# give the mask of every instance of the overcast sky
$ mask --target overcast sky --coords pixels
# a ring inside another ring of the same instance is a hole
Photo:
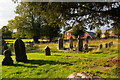
[[[3,26],[7,25],[8,21],[9,20],[13,19],[16,15],[14,11],[16,6],[18,5],[16,4],[15,4],[11,1],[13,0],[0,0],[0,28]]]

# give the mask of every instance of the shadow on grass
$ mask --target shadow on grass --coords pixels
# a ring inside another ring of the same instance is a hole
[[[13,64],[11,65],[1,65],[4,66],[11,66],[18,67],[22,67],[33,68],[37,68],[37,66],[29,66],[21,64]]]
[[[65,62],[52,61],[44,60],[29,60],[26,62],[25,63],[35,64],[42,65],[47,64],[54,65],[58,64],[65,65],[63,64],[71,65],[72,65],[72,64]]]

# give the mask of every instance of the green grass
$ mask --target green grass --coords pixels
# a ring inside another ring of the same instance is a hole
[[[70,51],[59,51],[55,48],[57,48],[57,43],[55,44],[51,43],[46,45],[48,45],[52,49],[51,52],[51,56],[45,56],[44,53],[44,46],[45,48],[46,44],[40,44],[42,45],[36,44],[34,49],[37,49],[33,51],[31,49],[27,49],[27,56],[29,61],[27,63],[17,62],[15,60],[15,56],[13,51],[12,54],[12,58],[14,61],[14,65],[8,66],[2,66],[2,78],[66,78],[71,74],[75,72],[83,72],[85,71],[90,72],[97,75],[101,76],[103,78],[118,78],[119,76],[120,75],[116,75],[116,69],[120,70],[120,68],[117,67],[116,63],[109,63],[114,61],[116,60],[111,58],[113,57],[117,57],[118,56],[118,52],[117,47],[118,43],[116,39],[112,41],[114,41],[114,45],[110,48],[104,49],[106,48],[100,49],[102,50],[96,49],[88,53],[77,53]],[[93,43],[88,45],[97,45],[97,39],[95,43],[95,41],[91,42],[93,41],[90,42]],[[2,57],[1,62],[4,57],[3,55],[0,55],[1,59]],[[101,43],[105,43],[105,40],[101,40]],[[98,68],[102,66],[104,69],[100,69]],[[67,42],[65,46],[67,47],[68,43]],[[110,41],[112,40],[106,40],[106,42]],[[108,69],[107,71],[106,69],[107,67]],[[108,62],[109,61],[111,62]]]

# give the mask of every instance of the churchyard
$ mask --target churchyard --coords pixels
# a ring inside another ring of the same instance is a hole
[[[71,41],[62,41],[62,45],[61,43],[61,39],[59,39],[59,41],[52,42],[50,43],[45,41],[38,44],[31,43],[32,39],[22,39],[23,42],[21,42],[21,40],[17,42],[17,39],[15,42],[15,39],[5,39],[6,42],[8,47],[10,50],[11,51],[7,50],[4,53],[4,55],[0,55],[1,59],[0,60],[3,65],[1,66],[2,68],[2,78],[83,78],[99,78],[97,77],[93,77],[96,75],[100,77],[101,78],[106,78],[109,80],[109,78],[119,78],[120,72],[118,72],[120,69],[118,66],[118,61],[119,63],[118,56],[118,39],[103,39],[91,40],[85,41],[84,39],[83,43],[80,42],[82,41],[77,40]],[[77,76],[77,75],[73,77],[73,75],[78,74],[76,73],[83,74],[81,75],[86,74],[86,77],[81,76]],[[82,52],[81,50],[81,43],[82,45],[83,47]],[[9,62],[6,64],[3,63],[7,61]],[[16,42],[17,44],[15,45],[16,44],[12,44]],[[79,43],[79,48],[78,46]],[[6,55],[7,52],[7,57]]]

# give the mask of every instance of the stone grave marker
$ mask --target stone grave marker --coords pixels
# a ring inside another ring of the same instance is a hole
[[[108,43],[105,43],[105,48],[108,48]]]
[[[108,46],[111,47],[111,42],[110,43],[109,41]]]
[[[52,55],[50,53],[50,49],[47,45],[46,47],[45,50],[45,55],[47,56]]]
[[[7,49],[7,51],[6,49],[3,53],[5,57],[2,62],[2,65],[12,65],[13,63],[13,61],[11,57],[11,51]]]
[[[85,40],[86,44],[90,43],[89,42],[87,38]]]
[[[101,43],[99,46],[99,49],[102,49],[103,45]]]
[[[6,41],[5,42],[2,38],[2,55],[5,49],[6,51],[8,48]]]
[[[70,46],[69,44],[71,50],[73,47],[73,38],[71,36],[69,40]]]
[[[85,52],[88,51],[88,44],[84,44],[84,50]]]
[[[63,40],[64,39],[60,38],[58,40],[58,49],[61,50],[63,49]]]
[[[113,43],[113,42],[110,42],[112,47]]]
[[[26,62],[27,61],[27,57],[26,53],[25,46],[24,42],[19,38],[14,42],[14,49],[16,57],[16,61],[21,62]]]
[[[76,50],[81,51],[83,50],[83,40],[79,38],[81,37],[78,36],[78,49]]]

